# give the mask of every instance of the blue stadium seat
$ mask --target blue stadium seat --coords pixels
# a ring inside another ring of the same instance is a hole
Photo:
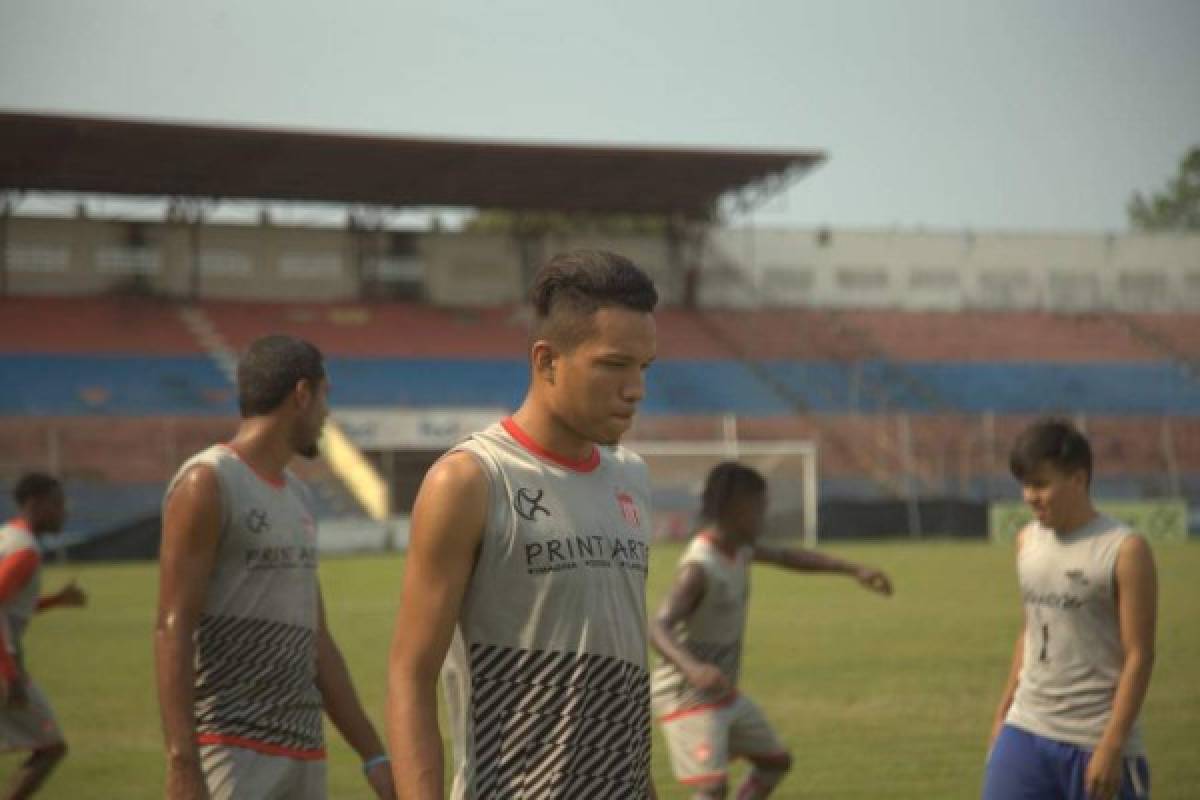
[[[736,360],[678,360],[657,362],[648,374],[645,414],[717,414],[729,412],[752,416],[789,414],[799,404],[809,412],[950,411],[1022,414],[1057,412],[1112,414],[1200,414],[1200,383],[1174,364],[1163,362],[1119,363],[906,363],[903,368],[921,386],[928,387],[945,407],[935,408],[930,396],[897,379],[882,362],[774,361],[765,365],[781,392]],[[236,414],[235,390],[210,359],[204,356],[4,355],[0,357],[0,379],[7,390],[0,394],[0,414],[69,415]],[[521,402],[528,379],[528,364],[517,359],[429,359],[373,357],[333,357],[328,362],[334,406],[481,407],[515,408]]]

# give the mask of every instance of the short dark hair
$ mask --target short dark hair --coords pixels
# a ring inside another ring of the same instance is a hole
[[[1060,418],[1045,418],[1035,422],[1019,434],[1010,452],[1009,463],[1011,473],[1021,483],[1042,463],[1049,463],[1062,472],[1073,472],[1081,469],[1086,472],[1089,485],[1091,480],[1093,464],[1091,448],[1086,437],[1067,420]]]
[[[13,497],[18,507],[23,506],[27,501],[46,496],[56,491],[61,491],[61,482],[56,478],[48,474],[40,472],[30,472],[20,478],[14,488]]]
[[[702,496],[701,518],[708,521],[713,521],[719,518],[730,499],[738,495],[748,493],[759,494],[766,490],[767,482],[758,470],[734,461],[724,461],[711,468],[706,480]]]
[[[277,334],[264,336],[252,342],[239,361],[237,371],[239,409],[243,418],[265,415],[277,409],[301,380],[308,380],[317,383],[325,377],[323,357],[319,349],[307,341],[291,336]]]
[[[533,337],[552,340],[566,351],[572,349],[588,336],[592,314],[603,308],[617,307],[642,312],[653,312],[659,300],[653,281],[628,258],[611,252],[599,250],[578,250],[553,256],[539,271],[530,292],[534,314]]]

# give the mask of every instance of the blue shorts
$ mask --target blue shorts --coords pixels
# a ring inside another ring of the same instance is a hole
[[[997,739],[988,759],[982,795],[983,800],[1087,800],[1084,781],[1091,750],[1040,736],[1006,724]],[[1149,800],[1149,769],[1145,756],[1123,758],[1123,777],[1117,800]]]

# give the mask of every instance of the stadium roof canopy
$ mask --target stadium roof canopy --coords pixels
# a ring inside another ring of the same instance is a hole
[[[826,159],[820,151],[770,151],[662,148],[423,139],[277,129],[252,129],[54,115],[0,112],[0,187],[9,189],[374,205],[394,208],[444,206],[568,212],[680,214],[700,219],[711,217],[723,195],[754,199],[777,190]]]

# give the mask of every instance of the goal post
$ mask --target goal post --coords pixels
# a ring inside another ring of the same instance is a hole
[[[767,480],[770,500],[766,536],[801,535],[804,545],[811,547],[817,544],[818,475],[817,470],[818,450],[815,443],[807,440],[782,440],[771,442],[745,442],[734,440],[643,440],[626,442],[626,446],[643,458],[649,469],[654,507],[654,534],[656,538],[681,539],[692,530],[699,508],[704,481],[710,469],[722,460],[736,460],[758,470]]]

